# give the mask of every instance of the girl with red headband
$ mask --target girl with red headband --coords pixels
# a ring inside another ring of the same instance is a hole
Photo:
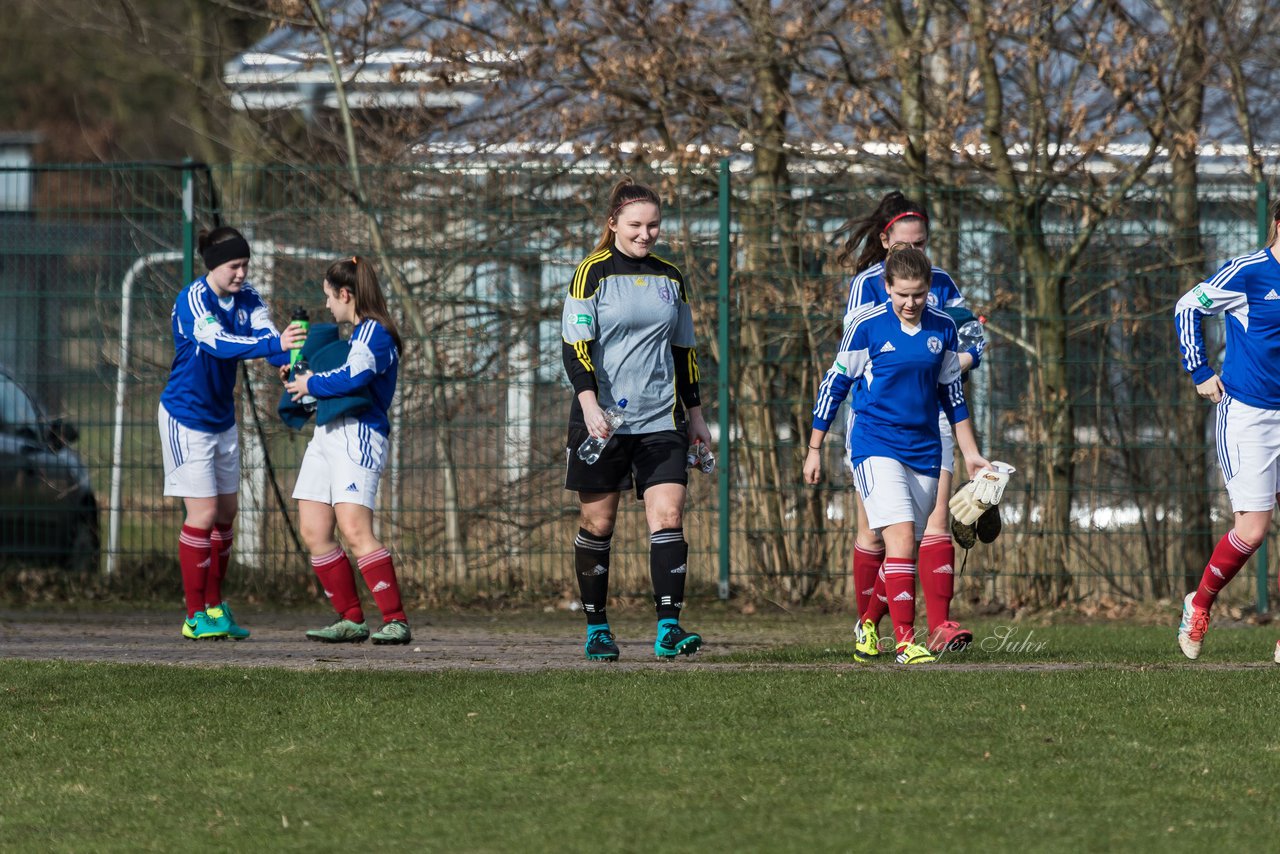
[[[289,350],[301,348],[306,332],[293,324],[281,335],[272,323],[267,306],[247,281],[251,247],[238,229],[224,226],[198,234],[198,250],[209,271],[182,290],[176,300],[171,319],[175,353],[169,378],[161,397],[158,415],[165,477],[164,494],[184,499],[185,517],[179,540],[179,555],[187,612],[181,631],[188,640],[247,638],[250,632],[237,624],[220,589],[229,561],[238,502],[240,466],[234,395],[238,362],[262,357],[279,366],[289,360]]]
[[[851,234],[836,260],[843,266],[852,267],[855,273],[850,282],[844,318],[846,329],[852,317],[867,307],[888,302],[883,263],[891,250],[908,247],[923,250],[929,239],[929,218],[923,205],[894,190],[883,197],[872,214],[853,223]],[[936,500],[919,545],[918,570],[926,608],[928,628],[927,646],[932,653],[964,649],[972,640],[972,633],[950,618],[950,605],[954,595],[955,547],[950,534],[948,501],[951,494],[955,448],[951,430],[941,410],[938,415],[942,448]],[[859,615],[855,636],[855,658],[863,662],[879,654],[878,624],[888,611],[882,566],[885,558],[884,540],[869,524],[864,503],[855,493],[858,521],[852,569]],[[935,265],[928,284],[927,305],[943,310],[964,308],[964,299],[951,276]],[[962,372],[978,366],[986,342],[959,353]],[[854,434],[849,428],[845,442]]]

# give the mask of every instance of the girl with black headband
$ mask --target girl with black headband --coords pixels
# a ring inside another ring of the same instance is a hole
[[[885,261],[891,250],[910,248],[924,250],[929,240],[929,217],[923,205],[895,190],[883,196],[873,213],[852,223],[850,235],[836,260],[855,271],[849,283],[844,319],[846,330],[854,316],[866,308],[889,302],[885,276]],[[950,618],[950,605],[954,595],[955,546],[950,535],[948,502],[951,492],[954,464],[954,446],[951,428],[941,412],[937,413],[942,446],[936,501],[919,546],[918,570],[925,601],[928,627],[927,646],[931,652],[963,650],[972,640],[972,633]],[[858,523],[852,567],[859,617],[855,632],[855,660],[866,661],[879,654],[878,624],[889,610],[882,566],[886,556],[883,538],[870,526],[863,500],[855,493]],[[964,299],[951,276],[943,269],[932,266],[928,284],[927,302],[930,306],[950,313],[964,309]],[[960,352],[960,369],[967,372],[978,365],[986,342]],[[852,414],[846,440],[853,435]]]
[[[288,362],[288,350],[301,348],[306,331],[292,324],[282,335],[273,324],[267,306],[247,281],[251,247],[238,230],[224,226],[198,235],[198,250],[209,271],[179,292],[171,316],[175,353],[168,381],[160,399],[158,416],[165,473],[164,495],[183,498],[186,513],[178,545],[187,613],[181,632],[188,639],[248,638],[250,632],[238,625],[222,595],[222,586],[233,541],[232,525],[238,510],[239,449],[234,396],[238,362],[263,357],[276,366]]]

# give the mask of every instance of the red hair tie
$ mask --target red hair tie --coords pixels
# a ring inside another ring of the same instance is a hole
[[[637,198],[624,201],[617,206],[610,215],[609,220],[616,220],[618,213],[627,206],[633,203],[648,201],[647,199],[641,198]]]
[[[897,215],[891,218],[884,227],[881,232],[882,235],[887,234],[894,223],[905,218],[914,217],[921,218],[928,226],[928,217],[924,213],[915,211],[908,211]]]

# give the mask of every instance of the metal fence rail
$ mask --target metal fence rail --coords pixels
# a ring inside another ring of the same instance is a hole
[[[39,168],[5,175],[29,183],[31,208],[0,213],[0,365],[53,416],[74,424],[96,502],[104,572],[129,573],[140,563],[175,559],[180,503],[163,498],[156,410],[172,354],[168,317],[176,291],[194,274],[194,230],[219,220],[242,228],[253,242],[252,282],[268,299],[281,326],[297,304],[324,320],[320,277],[331,260],[355,253],[376,256],[370,223],[377,223],[385,250],[379,266],[396,270],[406,290],[391,300],[407,338],[378,522],[404,576],[439,596],[574,594],[569,571],[577,503],[561,486],[569,389],[560,364],[559,316],[567,280],[596,237],[609,175],[536,168],[367,168],[370,207],[358,208],[337,169],[215,168],[180,164]],[[1182,553],[1202,549],[1229,524],[1216,470],[1190,478],[1184,460],[1208,460],[1209,442],[1187,442],[1174,417],[1197,419],[1204,437],[1209,411],[1187,402],[1171,324],[1172,303],[1202,272],[1258,244],[1259,187],[1215,186],[1201,200],[1205,262],[1191,275],[1167,251],[1166,199],[1153,191],[1105,224],[1086,263],[1064,282],[1065,317],[1037,316],[1011,240],[991,218],[992,190],[935,191],[928,201],[940,211],[929,253],[953,274],[995,341],[967,387],[986,454],[1014,462],[1021,470],[1006,499],[1004,536],[969,554],[961,589],[973,601],[1168,596],[1183,589]],[[721,474],[692,479],[687,523],[694,583],[708,593],[746,587],[789,600],[846,596],[855,511],[838,440],[827,443],[828,485],[809,489],[799,481],[813,395],[838,341],[848,277],[831,259],[839,230],[850,216],[868,212],[885,189],[822,176],[764,198],[724,166],[721,171],[647,175],[664,191],[664,254],[684,269],[693,293],[705,406],[720,446]],[[258,577],[309,571],[292,532],[290,493],[307,435],[288,430],[275,414],[281,386],[265,365],[250,365],[241,382],[242,487],[236,546],[240,570]],[[1069,482],[1050,477],[1035,331],[1055,319],[1065,324],[1072,425]],[[643,594],[649,586],[643,513],[627,500],[615,541],[616,589]],[[0,552],[17,555],[31,538],[30,497],[11,478],[0,498],[5,527]],[[1056,491],[1071,502],[1068,530],[1046,523],[1041,512]],[[52,507],[70,492],[47,472],[26,478]],[[1049,242],[1070,240],[1077,222],[1064,199]],[[1045,549],[1061,557],[1069,577],[1046,578]]]

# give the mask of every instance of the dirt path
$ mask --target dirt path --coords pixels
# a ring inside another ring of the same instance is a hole
[[[619,670],[690,669],[718,671],[814,670],[819,671],[868,670],[868,666],[842,661],[811,663],[747,663],[718,660],[727,655],[800,642],[826,642],[843,634],[841,618],[819,618],[805,621],[713,620],[702,630],[710,642],[698,656],[667,662],[654,661],[646,621],[635,620],[620,631],[622,660],[615,663],[587,662],[582,656],[576,625],[558,615],[524,614],[498,616],[457,614],[414,615],[414,641],[406,647],[321,644],[304,640],[304,632],[325,622],[314,614],[263,612],[239,615],[253,633],[251,640],[190,642],[181,638],[174,614],[150,612],[66,612],[0,609],[0,659],[150,664],[214,667],[225,666],[331,670],[378,670],[432,672],[451,670],[525,673],[553,670]],[[1011,661],[970,663],[955,655],[929,671],[986,671],[1157,670],[1177,669],[1240,670],[1276,667],[1271,663],[1156,662],[1149,665]],[[889,673],[899,669],[875,664],[869,669]]]

